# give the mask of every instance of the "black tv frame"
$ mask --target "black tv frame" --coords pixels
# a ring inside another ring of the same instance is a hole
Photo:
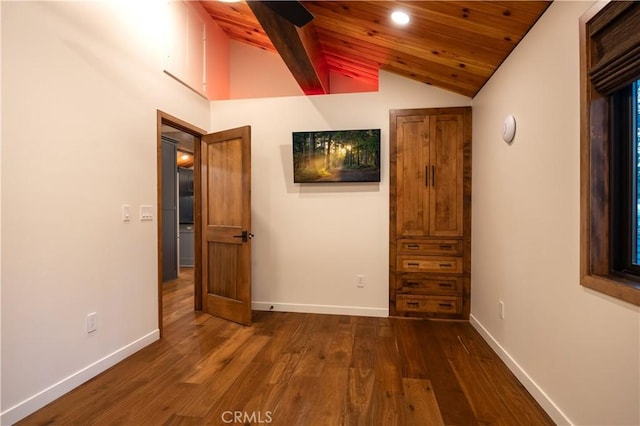
[[[292,132],[292,147],[294,183],[342,183],[365,182],[380,182],[380,163],[381,129],[356,129],[354,130],[338,130],[300,131]]]

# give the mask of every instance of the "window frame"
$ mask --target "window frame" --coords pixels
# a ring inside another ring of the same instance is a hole
[[[580,285],[635,305],[640,306],[640,277],[628,274],[621,274],[615,271],[611,246],[614,237],[611,218],[612,200],[610,189],[612,185],[611,123],[612,93],[638,79],[629,77],[640,67],[640,57],[633,47],[638,45],[640,37],[635,29],[640,18],[640,6],[631,2],[614,2],[605,1],[597,3],[580,18],[580,75],[581,97],[581,160]],[[614,40],[625,40],[625,43],[614,43]]]

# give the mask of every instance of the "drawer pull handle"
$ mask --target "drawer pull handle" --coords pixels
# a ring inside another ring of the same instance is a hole
[[[439,307],[446,308],[453,308],[453,305],[450,303],[441,303],[440,302]]]
[[[419,249],[419,245],[417,244],[409,244],[408,243],[407,248],[412,249]]]
[[[439,265],[440,267],[444,267],[451,268],[452,266],[452,264],[450,263],[440,263]]]
[[[419,283],[417,282],[407,282],[406,285],[410,287],[415,287],[419,285]]]
[[[419,302],[407,302],[407,306],[409,307],[413,307],[415,308],[419,307]]]
[[[421,265],[418,263],[412,262],[408,262],[407,265],[409,266],[413,266],[417,267]]]
[[[450,250],[454,247],[451,245],[439,245],[440,249],[445,250]]]
[[[442,287],[450,287],[448,288],[452,287],[452,284],[450,283],[439,283],[439,286]]]

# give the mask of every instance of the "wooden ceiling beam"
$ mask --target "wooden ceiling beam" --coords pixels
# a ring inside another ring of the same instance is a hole
[[[329,72],[327,64],[320,47],[313,23],[307,24],[300,29],[276,13],[261,1],[251,1],[247,3],[260,24],[305,94],[309,95],[329,93]]]

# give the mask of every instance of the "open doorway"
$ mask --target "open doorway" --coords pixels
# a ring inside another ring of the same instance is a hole
[[[197,310],[202,309],[202,291],[199,284],[201,280],[201,250],[196,241],[200,241],[201,221],[199,212],[200,194],[200,172],[198,167],[200,156],[200,139],[206,132],[171,115],[158,111],[157,141],[158,195],[158,325],[162,337],[164,317],[163,293],[169,288],[175,290],[176,286],[186,290],[182,293],[194,301],[188,304]],[[171,305],[166,309],[174,309]]]
[[[195,267],[194,214],[194,144],[195,136],[175,128],[167,124],[162,124],[162,203],[163,225],[162,233],[163,247],[162,263],[163,273],[163,282],[167,282],[179,278],[181,272],[188,273],[189,268]]]

